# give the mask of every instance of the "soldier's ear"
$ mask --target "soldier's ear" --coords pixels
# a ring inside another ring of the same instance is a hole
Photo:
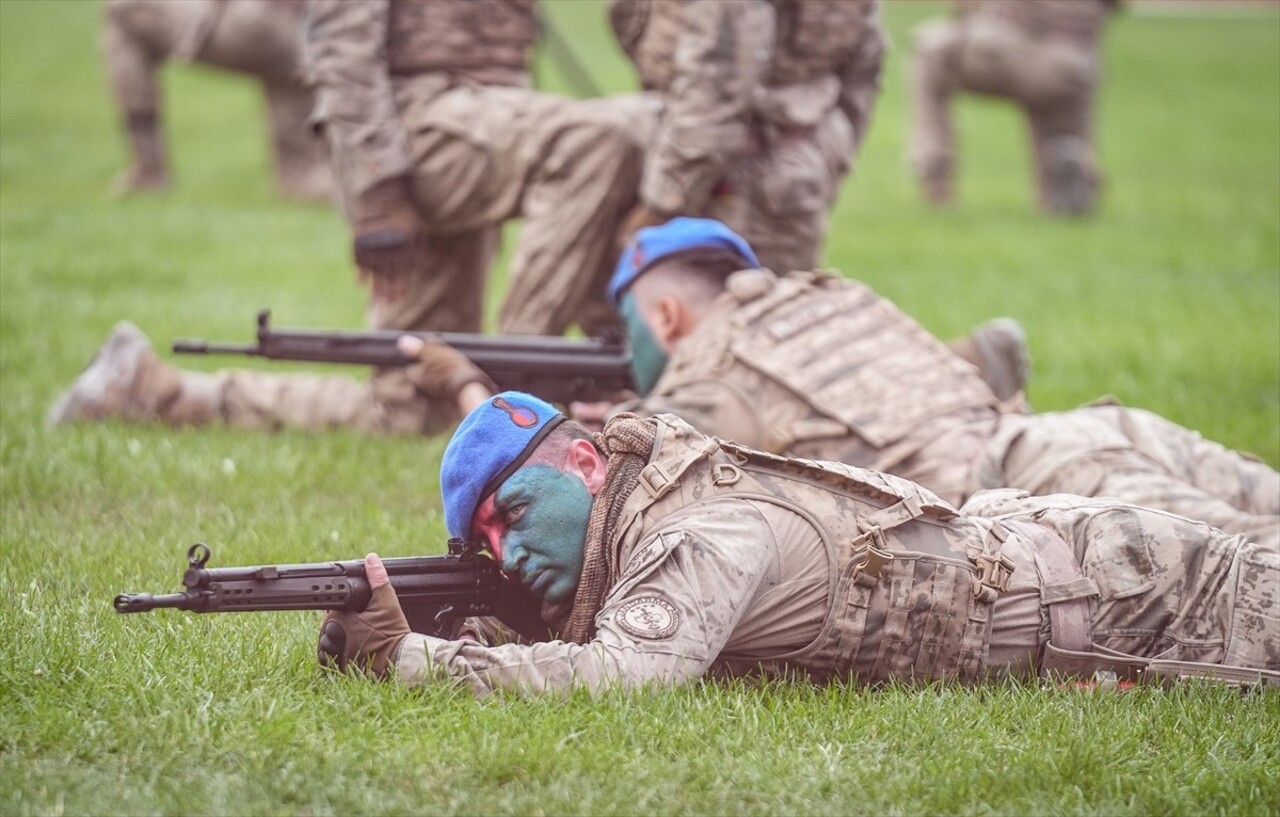
[[[669,353],[677,342],[692,330],[692,314],[687,305],[677,296],[669,294],[656,299],[651,316],[651,326],[655,339],[663,350]]]
[[[565,472],[578,476],[584,483],[591,496],[596,496],[605,483],[605,462],[593,444],[587,440],[579,439],[572,442],[566,455]]]

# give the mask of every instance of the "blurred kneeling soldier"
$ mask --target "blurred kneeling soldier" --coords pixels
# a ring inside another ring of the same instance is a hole
[[[1103,25],[1119,0],[956,0],[957,13],[952,19],[930,21],[916,29],[913,86],[915,120],[912,135],[912,159],[928,200],[935,205],[949,204],[953,198],[954,137],[950,108],[952,94],[961,91],[1006,98],[1023,108],[1028,119],[1040,204],[1049,214],[1084,215],[1094,208],[1100,183],[1093,147],[1093,109],[1101,72],[1099,51]]]
[[[832,207],[870,126],[887,40],[880,21],[879,0],[718,0],[714,2],[682,2],[678,0],[610,0],[610,18],[619,43],[634,64],[644,89],[658,94],[662,101],[661,121],[647,156],[639,188],[640,203],[625,224],[623,242],[638,228],[657,224],[677,215],[710,216],[726,222],[752,242],[766,267],[781,271],[813,268],[819,263]]]
[[[106,66],[130,143],[132,162],[116,183],[120,193],[169,187],[170,177],[161,118],[162,108],[158,76],[165,60],[196,62],[253,76],[261,81],[271,130],[279,189],[284,195],[304,200],[327,201],[332,187],[324,145],[308,125],[314,98],[303,79],[301,39],[306,0],[198,0],[189,3],[166,0],[107,0],[102,39]]]

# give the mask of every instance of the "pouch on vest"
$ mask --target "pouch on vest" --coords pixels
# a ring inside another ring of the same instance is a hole
[[[970,407],[994,407],[995,397],[973,368],[901,311],[858,281],[839,281],[828,284],[801,276],[782,278],[771,293],[745,307],[730,350],[736,359],[788,388],[818,412],[835,420],[880,449],[896,442],[929,419]],[[805,439],[803,429],[795,429],[795,440]]]

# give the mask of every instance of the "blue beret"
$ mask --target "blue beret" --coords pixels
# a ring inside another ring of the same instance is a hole
[[[476,508],[506,479],[521,466],[533,450],[566,417],[553,406],[532,395],[514,391],[505,391],[491,398],[470,412],[459,425],[444,452],[441,465],[441,484],[447,529],[451,537],[467,538]]]
[[[608,294],[615,307],[619,307],[622,294],[643,272],[664,258],[677,253],[697,249],[710,248],[729,249],[740,255],[753,267],[760,267],[758,259],[746,241],[722,223],[712,219],[677,217],[662,225],[640,229],[624,250],[608,287]]]

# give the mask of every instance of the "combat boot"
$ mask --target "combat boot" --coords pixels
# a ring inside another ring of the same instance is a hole
[[[163,136],[160,131],[158,116],[155,112],[135,112],[127,115],[126,123],[133,159],[132,165],[117,176],[112,185],[112,193],[116,195],[126,195],[134,192],[167,190],[170,184]]]
[[[926,162],[920,177],[920,182],[926,199],[931,206],[937,208],[944,208],[952,204],[954,196],[953,185],[953,169],[949,160],[939,157]]]
[[[46,418],[47,425],[57,425],[80,421],[119,419],[133,422],[162,421],[175,425],[207,423],[221,418],[222,394],[225,378],[219,375],[183,371],[159,359],[146,336],[132,323],[121,321],[115,328],[88,366],[65,392],[58,397]]]
[[[1093,209],[1098,186],[1097,174],[1092,161],[1090,148],[1086,141],[1076,136],[1065,135],[1053,137],[1044,147],[1044,175],[1042,196],[1044,209],[1053,215],[1080,216],[1086,215]]]
[[[966,337],[952,342],[948,345],[957,354],[978,368],[980,375],[1002,402],[1008,402],[1023,392],[1030,376],[1031,366],[1025,333],[1020,324],[1012,318],[998,318],[979,325]]]

